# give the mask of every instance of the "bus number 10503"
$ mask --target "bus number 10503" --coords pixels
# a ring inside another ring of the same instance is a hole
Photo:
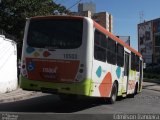
[[[77,59],[77,54],[64,54],[64,59]]]

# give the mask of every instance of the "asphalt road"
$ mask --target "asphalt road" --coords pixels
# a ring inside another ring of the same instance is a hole
[[[61,101],[57,96],[48,94],[43,94],[43,96],[33,98],[14,102],[6,103],[1,103],[0,105],[0,109],[1,113],[7,113],[9,112],[21,114],[21,113],[30,114],[40,114],[45,114],[49,115],[55,113],[63,113],[84,114],[88,114],[92,115],[105,114],[128,114],[132,113],[136,114],[136,113],[140,114],[147,113],[160,114],[160,92],[149,90],[144,89],[143,92],[135,96],[135,98],[127,98],[118,100],[115,104],[111,105],[103,101],[105,100],[97,99],[87,99],[89,98],[83,99],[79,99],[78,101],[74,102],[69,102]]]

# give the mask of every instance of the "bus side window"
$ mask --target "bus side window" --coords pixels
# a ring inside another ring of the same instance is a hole
[[[104,62],[106,62],[106,48],[107,44],[106,40],[106,36],[102,33],[97,30],[95,30],[94,39],[94,58],[97,60]]]
[[[124,47],[118,43],[117,44],[117,66],[123,67],[124,65]]]
[[[132,51],[131,53],[131,70],[136,70],[136,64],[135,55]]]
[[[108,45],[107,49],[108,47],[107,52],[107,62],[114,65],[116,64],[116,42],[110,38],[108,38]]]
[[[136,55],[136,63],[135,61],[136,65],[136,71],[140,72],[139,71],[140,64],[139,66],[140,63],[139,56]]]
[[[95,44],[94,51],[94,58],[97,60],[104,62],[106,62],[106,50],[96,45]]]

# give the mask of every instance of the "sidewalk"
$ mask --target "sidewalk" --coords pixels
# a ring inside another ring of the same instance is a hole
[[[42,94],[41,92],[27,91],[20,89],[22,88],[17,88],[17,89],[8,93],[0,93],[0,103],[11,102],[17,101],[20,100],[27,99],[32,97],[39,96]]]
[[[159,79],[155,79],[143,78],[143,81],[146,82],[156,83],[160,84],[160,80]]]
[[[155,91],[159,91],[160,93],[160,84],[158,83],[144,82],[143,83],[143,89],[154,90]]]

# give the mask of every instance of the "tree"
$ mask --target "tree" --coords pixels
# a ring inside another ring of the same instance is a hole
[[[0,4],[0,28],[4,30],[9,34],[13,35],[14,36],[18,39],[18,46],[19,44],[21,48],[22,43],[24,27],[25,27],[26,18],[32,17],[35,16],[39,16],[43,15],[44,16],[48,15],[52,15],[57,11],[60,13],[67,13],[69,12],[65,7],[60,5],[61,4],[57,4],[51,0],[2,0]]]

